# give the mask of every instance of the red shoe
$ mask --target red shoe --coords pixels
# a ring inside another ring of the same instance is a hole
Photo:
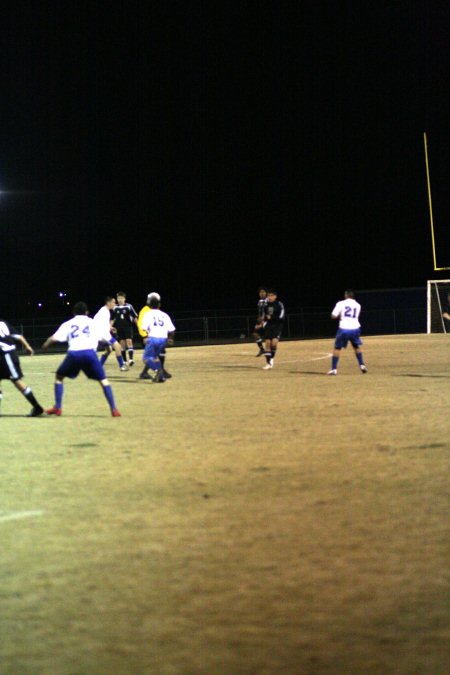
[[[62,414],[62,409],[55,406],[51,408],[47,410],[46,409],[46,414],[51,415],[61,416]]]
[[[121,415],[121,413],[116,409],[112,409],[111,413],[113,417],[120,417]]]

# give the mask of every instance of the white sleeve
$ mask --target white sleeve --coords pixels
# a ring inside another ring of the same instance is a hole
[[[339,316],[341,311],[340,302],[338,302],[332,311],[332,316],[336,318]]]
[[[68,332],[66,323],[62,323],[56,331],[52,336],[53,339],[58,342],[67,342],[68,340]]]

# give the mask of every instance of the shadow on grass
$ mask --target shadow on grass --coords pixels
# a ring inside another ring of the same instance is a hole
[[[400,375],[404,377],[419,378],[429,378],[444,379],[448,379],[449,375],[442,374],[440,375],[435,375],[417,374],[408,373],[406,374]]]

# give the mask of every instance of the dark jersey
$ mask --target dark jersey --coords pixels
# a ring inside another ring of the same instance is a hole
[[[16,349],[16,345],[20,343],[20,341],[17,336],[21,334],[16,330],[9,324],[1,319],[0,322],[0,352],[10,352]]]
[[[266,298],[262,298],[258,301],[257,308],[257,318],[258,322],[264,320],[266,312],[266,307],[268,302]]]
[[[283,304],[280,300],[276,300],[273,302],[267,302],[265,310],[266,317],[270,325],[271,324],[282,324],[285,319],[285,309]]]
[[[114,327],[119,328],[121,324],[126,325],[134,323],[134,319],[137,319],[138,316],[132,305],[130,303],[126,303],[123,305],[117,305],[113,308],[112,313],[112,317],[114,320]]]

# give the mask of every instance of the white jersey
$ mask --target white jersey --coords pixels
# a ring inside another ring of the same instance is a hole
[[[360,328],[359,317],[361,309],[361,305],[352,298],[348,298],[338,302],[331,313],[334,318],[339,318],[339,328],[346,330],[354,330]]]
[[[97,330],[101,336],[99,339],[109,341],[111,338],[111,326],[110,322],[111,320],[111,314],[109,309],[105,305],[94,315],[93,319],[97,327]]]
[[[175,327],[169,315],[158,309],[149,309],[149,311],[145,313],[142,319],[142,329],[147,332],[149,337],[158,338],[167,338],[169,333],[175,331]]]
[[[59,342],[68,342],[68,351],[77,351],[93,349],[95,350],[100,339],[97,325],[95,324],[94,320],[86,315],[77,315],[62,324],[53,335],[52,338]]]

